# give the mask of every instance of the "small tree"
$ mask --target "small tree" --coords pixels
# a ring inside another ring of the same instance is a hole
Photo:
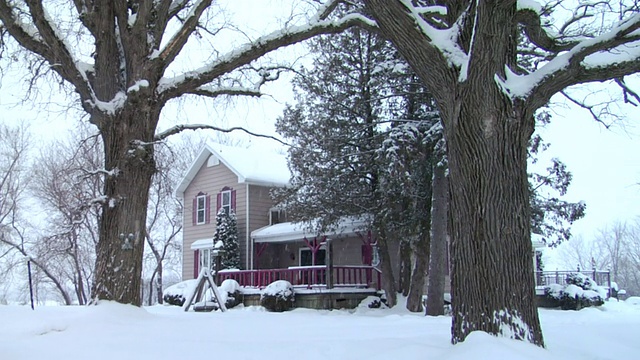
[[[216,230],[214,236],[214,244],[222,243],[222,249],[226,252],[222,258],[221,263],[221,269],[240,269],[240,258],[238,238],[237,221],[236,215],[234,211],[228,213],[221,207],[216,216]]]

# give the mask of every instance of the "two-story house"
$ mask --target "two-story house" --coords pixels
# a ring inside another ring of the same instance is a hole
[[[215,215],[220,208],[236,212],[240,249],[241,269],[222,273],[223,278],[234,278],[243,285],[260,287],[278,279],[286,279],[296,285],[379,287],[379,272],[371,265],[376,265],[373,239],[366,230],[364,220],[356,218],[344,219],[334,232],[319,234],[308,231],[303,225],[286,222],[286,214],[276,207],[270,195],[271,188],[287,186],[290,176],[286,155],[219,145],[210,143],[202,149],[176,190],[176,195],[183,199],[185,205],[183,239],[183,280],[195,278],[203,267],[212,267],[210,253],[213,248],[213,237],[215,230]]]

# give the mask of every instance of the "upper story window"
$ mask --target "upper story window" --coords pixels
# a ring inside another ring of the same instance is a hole
[[[193,225],[197,225],[206,224],[210,223],[210,196],[200,191],[193,200],[192,221]]]
[[[230,214],[232,207],[231,195],[231,191],[229,190],[225,190],[227,191],[222,191],[221,196],[221,208],[228,214]]]
[[[269,220],[271,225],[287,222],[286,211],[283,209],[275,208],[271,208],[269,216],[270,216]]]
[[[196,224],[205,224],[206,220],[206,207],[207,209],[206,202],[206,195],[199,195],[196,199]]]
[[[236,212],[236,191],[229,187],[225,186],[217,195],[217,213],[221,208],[229,215],[232,210]]]

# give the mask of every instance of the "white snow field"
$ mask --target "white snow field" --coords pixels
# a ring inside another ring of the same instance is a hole
[[[602,307],[571,311],[539,309],[547,348],[543,349],[523,342],[494,337],[482,332],[472,333],[465,342],[454,346],[450,344],[451,318],[446,316],[433,318],[407,312],[401,304],[393,309],[367,309],[328,311],[298,309],[283,313],[270,313],[259,307],[234,308],[224,313],[219,312],[203,313],[185,312],[177,306],[157,306],[140,308],[104,301],[96,306],[38,307],[33,311],[27,306],[0,306],[0,360],[48,359],[136,360],[145,359],[348,359],[556,359],[560,360],[593,359],[640,359],[640,298],[632,298],[624,302],[609,301]]]

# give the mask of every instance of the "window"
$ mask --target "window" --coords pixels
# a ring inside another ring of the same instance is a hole
[[[200,249],[199,254],[200,252],[200,259],[199,261],[200,265],[200,269],[205,268],[212,270],[211,249]]]
[[[205,195],[199,195],[196,199],[196,224],[204,224],[206,223],[207,207],[206,205],[207,201],[206,202],[207,198]]]
[[[221,196],[221,203],[220,207],[228,214],[230,214],[232,207],[232,203],[231,198],[232,198],[230,189],[225,191],[222,191]]]
[[[270,219],[270,225],[273,225],[281,223],[287,222],[286,213],[284,209],[271,208],[270,212],[270,216],[269,221]]]

